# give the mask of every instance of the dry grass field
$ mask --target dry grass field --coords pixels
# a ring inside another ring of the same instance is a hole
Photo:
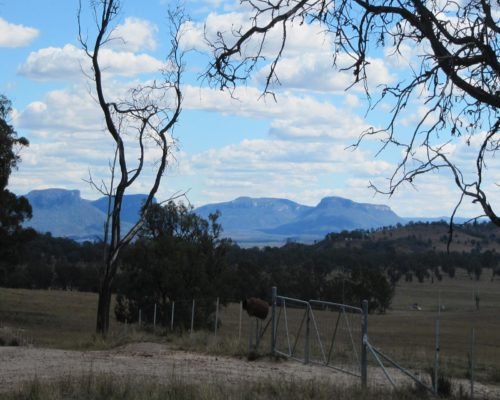
[[[426,374],[434,366],[436,318],[440,320],[440,368],[449,376],[460,380],[468,377],[471,346],[471,334],[473,327],[475,334],[475,376],[478,382],[500,386],[500,279],[492,282],[485,276],[480,282],[473,281],[459,271],[455,279],[444,278],[442,282],[402,283],[398,284],[391,309],[385,315],[370,314],[368,331],[370,343],[406,368]],[[172,348],[215,354],[243,356],[247,354],[250,341],[255,341],[255,322],[241,313],[238,304],[231,304],[221,310],[221,324],[214,338],[214,332],[168,333],[159,328],[154,332],[149,328],[140,329],[136,326],[125,326],[112,320],[110,337],[105,341],[93,335],[95,317],[96,295],[89,293],[11,289],[0,288],[0,339],[6,344],[13,340],[20,344],[27,343],[39,347],[81,350],[97,350],[115,347],[133,341],[154,341],[166,344]],[[314,310],[314,320],[310,326],[310,361],[321,360],[322,354],[317,337],[321,337],[324,352],[333,364],[357,373],[360,342],[360,316],[353,314],[340,315],[336,310]],[[300,329],[305,309],[289,305],[285,313],[282,308],[278,326],[278,349],[286,353],[294,346],[297,359],[305,356],[305,325]],[[264,355],[270,351],[269,328],[263,336],[259,352]],[[475,293],[480,297],[479,309],[476,308]],[[373,357],[369,357],[371,368],[375,365]],[[412,304],[418,304],[419,310],[413,309]],[[439,302],[443,308],[438,312]]]
[[[451,375],[465,376],[468,369],[468,358],[471,351],[471,333],[474,328],[475,342],[474,348],[477,378],[500,383],[500,287],[500,281],[491,282],[487,277],[479,281],[473,281],[464,274],[458,273],[455,279],[444,278],[442,282],[428,283],[402,283],[398,286],[391,310],[387,314],[369,317],[369,334],[371,342],[392,357],[405,360],[413,366],[430,367],[434,363],[436,322],[439,318],[440,336],[440,356],[443,368],[448,370]],[[417,303],[421,311],[412,310],[412,305]],[[476,308],[475,293],[479,298],[479,309]],[[438,313],[438,304],[441,304],[442,311]]]
[[[97,304],[97,296],[92,293],[85,293],[73,291],[12,289],[0,288],[0,337],[7,341],[14,337],[21,341],[28,342],[38,346],[66,349],[90,346],[95,339],[92,334],[95,328],[95,316]],[[113,332],[118,325],[112,320],[111,324]]]

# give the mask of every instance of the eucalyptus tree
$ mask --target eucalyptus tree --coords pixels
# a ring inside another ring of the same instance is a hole
[[[0,94],[0,285],[7,285],[8,275],[12,275],[16,265],[22,252],[22,244],[30,240],[32,236],[33,232],[22,229],[22,222],[32,217],[32,210],[31,206],[26,198],[22,196],[17,196],[8,189],[9,178],[13,170],[17,168],[20,158],[19,152],[21,148],[29,145],[28,139],[18,136],[16,131],[10,122],[10,118],[12,110],[10,99]]]
[[[379,138],[382,151],[388,147],[399,149],[401,156],[385,188],[374,185],[375,190],[392,195],[404,183],[415,184],[416,177],[440,170],[449,171],[461,194],[451,219],[466,197],[479,204],[485,216],[500,227],[499,211],[490,204],[496,185],[487,184],[486,167],[499,148],[500,66],[499,56],[500,18],[500,1],[478,0],[465,1],[441,0],[241,0],[251,15],[248,27],[234,26],[231,32],[218,32],[216,37],[209,39],[214,56],[206,74],[210,82],[219,88],[233,90],[236,86],[244,83],[266,63],[264,93],[272,93],[274,85],[279,84],[279,63],[285,55],[292,36],[288,34],[294,25],[317,24],[331,40],[332,64],[337,70],[353,72],[351,86],[362,86],[369,100],[368,109],[373,110],[382,102],[392,102],[392,110],[382,128],[373,126],[361,132],[355,147],[366,137]],[[369,70],[372,55],[383,49],[399,56],[410,49],[416,53],[408,69],[408,74],[393,84],[386,84],[374,99],[369,85],[371,77]],[[399,129],[396,123],[404,117],[406,108],[412,107],[412,101],[423,101],[426,109],[414,125],[409,135]],[[450,157],[450,145],[459,137],[469,146],[475,145],[472,162],[466,166],[460,165]],[[277,36],[280,40],[274,52],[269,50]],[[301,57],[309,57],[306,51]]]
[[[158,313],[159,320],[163,324],[170,320],[166,318],[171,309],[172,302],[175,302],[175,316],[188,325],[191,318],[191,300],[196,299],[196,306],[210,312],[215,308],[214,302],[217,297],[227,298],[232,289],[227,281],[228,270],[226,260],[226,253],[230,242],[220,236],[222,231],[218,220],[220,213],[209,214],[207,221],[195,213],[192,207],[170,201],[163,205],[157,204],[151,207],[137,241],[132,244],[124,254],[122,267],[119,280],[123,283],[117,289],[117,301],[115,310],[116,320],[130,322],[137,321],[139,309],[153,309],[155,303],[159,306]],[[153,314],[143,313],[143,320],[152,320]],[[197,318],[201,317],[203,324],[209,322],[202,313],[198,313]]]
[[[16,196],[7,189],[9,178],[13,170],[17,168],[20,158],[19,152],[21,148],[29,145],[29,141],[24,137],[18,137],[17,132],[9,121],[12,110],[10,99],[0,94],[0,230],[10,233],[19,227],[24,220],[30,218],[32,210],[26,198]]]
[[[106,132],[114,142],[116,150],[112,167],[112,175],[110,183],[99,186],[109,198],[108,217],[104,231],[105,253],[104,260],[100,273],[100,281],[96,328],[97,333],[104,335],[108,332],[112,284],[118,268],[119,256],[124,247],[131,242],[143,226],[147,212],[154,203],[154,198],[166,169],[174,142],[171,133],[180,116],[182,103],[181,80],[183,72],[183,53],[179,47],[181,27],[185,20],[185,15],[181,9],[169,12],[170,36],[170,51],[166,59],[165,66],[159,78],[130,88],[123,100],[115,100],[112,91],[115,87],[106,81],[107,77],[103,68],[103,51],[110,42],[121,39],[113,36],[121,9],[121,2],[117,0],[94,0],[89,3],[94,27],[84,26],[84,15],[81,1],[78,14],[79,38],[82,47],[90,60],[92,68],[93,93],[104,117]],[[124,194],[142,178],[142,184],[149,184],[149,191],[138,222],[127,232],[122,233],[121,216]],[[154,169],[152,182],[148,183],[145,177],[145,164],[148,171]]]

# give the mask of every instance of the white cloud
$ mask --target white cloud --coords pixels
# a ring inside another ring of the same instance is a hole
[[[99,131],[102,127],[102,118],[96,103],[86,91],[85,87],[75,87],[72,91],[64,90],[58,90],[49,92],[42,101],[36,101],[29,104],[17,117],[15,122],[17,127],[31,131],[35,135],[44,139],[55,132],[80,131]]]
[[[104,72],[112,75],[133,76],[144,73],[150,73],[159,71],[165,65],[161,61],[147,54],[136,54],[129,52],[118,52],[107,49],[103,49],[102,52],[101,63],[101,67]]]
[[[36,29],[31,27],[27,27],[23,25],[19,25],[11,23],[0,17],[0,47],[13,47],[11,48],[27,46],[39,35],[39,31]]]
[[[148,21],[139,18],[127,17],[123,24],[117,26],[113,31],[108,45],[113,49],[118,51],[133,52],[137,52],[143,50],[155,50],[157,46],[157,42],[155,37],[158,32],[158,27]]]
[[[346,95],[346,89],[350,89],[350,93],[365,93],[365,88],[362,81],[353,85],[355,78],[351,68],[352,60],[347,54],[342,53],[337,56],[336,65],[333,65],[333,56],[328,48],[322,52],[312,53],[305,56],[301,54],[291,57],[286,54],[276,66],[275,70],[280,86],[289,90],[296,89],[303,91],[334,94],[342,96]],[[367,81],[369,91],[373,94],[379,91],[379,86],[389,84],[395,81],[396,77],[390,70],[385,60],[370,58],[366,67],[368,77]],[[257,71],[256,78],[259,83],[263,85],[268,76],[270,69],[270,64]]]
[[[311,192],[329,191],[324,187],[324,180],[330,180],[332,188],[336,186],[333,182],[342,180],[353,171],[364,180],[366,188],[371,177],[387,173],[391,167],[387,162],[373,160],[370,155],[361,151],[351,152],[345,150],[343,146],[332,144],[326,147],[324,143],[301,143],[286,141],[262,140],[245,140],[237,144],[226,146],[219,149],[211,149],[198,154],[185,161],[190,163],[190,174],[203,176],[202,189],[210,201],[226,200],[239,195],[282,197],[285,193],[289,198],[299,198]]]
[[[222,33],[228,45],[236,41],[236,37],[233,32],[242,31],[251,27],[253,12],[246,7],[242,6],[236,11],[219,14],[215,12],[210,12],[202,22],[186,22],[184,29],[186,33],[183,39],[183,47],[192,48],[202,51],[206,51],[210,48],[206,45],[205,37],[212,42],[217,42],[219,33]],[[322,53],[331,46],[330,37],[318,23],[308,24],[294,23],[287,25],[287,41],[286,52],[288,57],[298,57],[306,54]],[[277,28],[270,31],[266,36],[265,45],[262,50],[262,56],[269,57],[275,55],[281,46],[282,33],[281,29]],[[260,37],[257,35],[247,42],[242,50],[242,55],[250,54],[258,49]]]
[[[275,70],[281,85],[289,89],[299,89],[308,91],[329,92],[338,92],[342,93],[352,82],[352,73],[344,72],[336,70],[332,65],[333,62],[331,53],[313,54],[306,56],[286,57],[281,60]],[[257,80],[263,83],[269,73],[270,67],[266,66],[259,71],[257,75]]]
[[[18,72],[20,75],[39,80],[69,80],[86,79],[85,74],[90,75],[90,61],[84,51],[70,44],[68,44],[61,48],[49,47],[30,53],[26,62],[19,67]],[[133,76],[144,73],[149,73],[157,71],[163,67],[163,63],[149,55],[122,51],[114,51],[110,49],[102,49],[100,55],[100,62],[103,73],[110,75]]]
[[[109,182],[110,173],[109,164],[114,154],[114,142],[104,128],[102,113],[94,99],[88,94],[85,84],[65,90],[55,90],[47,93],[43,99],[30,103],[23,111],[15,111],[13,123],[21,134],[30,140],[30,146],[22,150],[20,168],[12,176],[10,185],[16,193],[22,194],[34,189],[53,187],[61,187],[69,189],[80,189],[88,199],[97,196],[84,181],[91,173],[95,180]],[[133,187],[132,192],[143,191],[152,181],[159,152],[149,140],[145,143],[146,152],[143,181]],[[124,135],[124,143],[129,150],[128,159],[130,169],[134,168],[138,158],[138,149],[135,130],[131,129],[128,135]],[[115,86],[114,95],[122,94],[124,89],[115,82],[109,82],[110,86]]]
[[[321,141],[334,139],[341,142],[346,146],[350,145],[368,125],[358,116],[350,111],[351,107],[347,108],[340,108],[327,101],[322,101],[305,94],[295,95],[289,92],[281,93],[276,102],[271,98],[262,98],[260,90],[250,87],[239,87],[234,94],[237,99],[231,97],[228,93],[209,89],[189,86],[185,88],[185,100],[184,107],[194,109],[201,109],[255,119],[270,119],[270,135],[283,140]]]
[[[34,79],[43,80],[71,80],[82,76],[82,67],[88,65],[88,61],[83,50],[67,43],[63,48],[49,47],[30,53],[25,63],[18,68],[18,74]]]
[[[353,109],[358,107],[361,105],[361,101],[359,97],[356,95],[352,93],[346,93],[346,96],[345,94],[343,102],[349,109]]]

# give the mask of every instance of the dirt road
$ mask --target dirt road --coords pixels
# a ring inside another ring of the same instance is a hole
[[[55,380],[66,376],[76,377],[104,373],[123,376],[130,376],[136,379],[149,378],[166,382],[173,379],[196,383],[213,382],[224,384],[247,382],[256,382],[263,379],[280,380],[318,380],[331,382],[337,385],[359,385],[359,379],[331,369],[313,365],[306,365],[293,361],[275,361],[265,358],[250,362],[242,358],[216,356],[169,349],[166,345],[151,343],[134,343],[113,350],[103,351],[72,351],[27,347],[0,347],[0,390],[9,390],[36,377],[40,380]],[[380,368],[369,368],[369,387],[389,385]],[[492,387],[476,384],[476,394],[487,398],[500,398],[500,387]],[[400,385],[405,381],[404,377],[391,369],[391,374]]]
[[[207,355],[203,354],[172,350],[161,344],[149,343],[135,343],[114,350],[104,351],[67,351],[63,350],[23,347],[0,347],[0,388],[5,389],[12,388],[23,382],[31,380],[36,377],[41,380],[51,380],[70,375],[76,377],[91,374],[107,373],[127,376],[156,378],[167,381],[172,378],[201,383],[205,381],[227,383],[250,382],[257,381],[263,378],[296,380],[297,379],[327,379],[333,381],[342,380],[348,383],[354,383],[350,378],[329,369],[306,365],[296,362],[276,362],[264,358],[250,362],[245,359]]]

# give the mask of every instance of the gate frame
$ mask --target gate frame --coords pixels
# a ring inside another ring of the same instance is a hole
[[[348,309],[357,312],[361,314],[361,343],[360,372],[361,384],[363,388],[367,388],[367,379],[368,375],[367,370],[368,338],[368,300],[362,300],[362,308],[356,307],[350,305],[314,300],[304,301],[306,300],[293,299],[281,296],[278,296],[277,287],[273,285],[272,289],[271,332],[271,352],[274,357],[278,354],[276,347],[277,326],[276,313],[276,309],[278,297],[286,300],[287,299],[297,301],[307,305],[307,310],[306,341],[305,364],[309,363],[307,344],[309,340],[310,329],[309,328],[311,302],[318,304],[323,304],[338,307],[343,310]]]

